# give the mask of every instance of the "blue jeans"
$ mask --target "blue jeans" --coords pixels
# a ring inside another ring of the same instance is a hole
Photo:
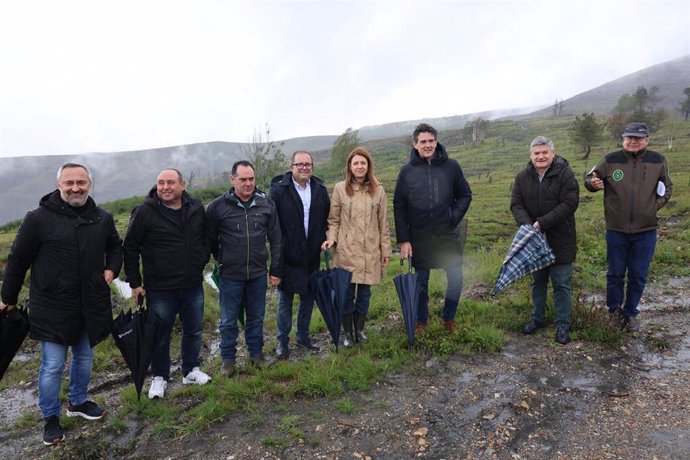
[[[544,324],[544,314],[546,306],[546,302],[548,283],[550,278],[553,290],[554,307],[557,326],[564,326],[570,329],[571,323],[572,301],[571,276],[572,274],[572,263],[552,265],[536,272],[532,273],[532,287],[531,291],[533,304],[532,319],[540,323]]]
[[[607,230],[606,234],[608,267],[607,276],[607,306],[611,312],[623,306],[623,314],[628,317],[634,317],[639,314],[638,305],[644,289],[655,248],[657,235],[655,230],[631,234]],[[623,305],[624,279],[627,269],[627,288],[625,296],[625,301]]]
[[[441,315],[444,321],[453,320],[457,310],[458,304],[462,289],[463,278],[462,267],[462,258],[458,257],[450,263],[444,269],[446,273],[447,283],[447,289],[445,295],[444,306],[441,312]],[[428,287],[430,270],[418,268],[416,271],[420,288],[420,293],[418,307],[417,323],[424,324],[428,322],[429,311],[428,306]]]
[[[349,286],[343,314],[351,314],[356,313],[359,315],[365,316],[367,315],[370,303],[371,291],[371,286],[366,284],[357,284],[353,283]],[[355,288],[357,292],[355,297]]]
[[[289,341],[289,337],[292,327],[292,311],[294,294],[288,294],[279,289],[279,299],[277,313],[277,330],[278,328],[277,338],[278,342],[286,346]],[[310,337],[310,324],[314,303],[314,295],[299,295],[299,301],[297,317],[297,327],[296,336],[299,341],[307,341]]]
[[[219,327],[221,337],[220,348],[221,357],[224,362],[234,362],[236,358],[236,346],[239,333],[238,318],[241,303],[244,302],[246,314],[245,327],[245,339],[250,357],[254,357],[262,354],[264,342],[263,337],[263,324],[265,312],[267,281],[266,276],[249,280],[227,280],[221,279],[219,291],[221,312]]]
[[[62,377],[67,356],[68,346],[48,341],[41,341],[42,356],[38,379],[39,399],[39,405],[43,418],[60,415],[61,404],[59,399]],[[70,381],[68,389],[68,400],[73,405],[79,405],[87,401],[87,388],[90,381],[93,359],[93,351],[90,345],[87,333],[84,331],[76,344],[71,346],[72,350],[72,357],[70,369]]]
[[[198,285],[190,288],[166,290],[158,290],[150,289],[146,290],[146,298],[149,309],[158,314],[166,326],[161,341],[156,348],[152,357],[151,370],[153,376],[162,376],[165,380],[169,379],[171,361],[170,356],[170,347],[171,335],[176,316],[179,314],[182,331],[181,347],[182,367],[183,375],[187,375],[195,367],[199,367],[200,363],[199,356],[202,340],[204,305],[204,293],[202,285]]]

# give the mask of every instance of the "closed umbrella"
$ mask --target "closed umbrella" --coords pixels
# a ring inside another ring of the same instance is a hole
[[[408,272],[395,276],[393,280],[398,296],[401,307],[407,335],[408,340],[408,344],[411,348],[414,343],[418,309],[418,304],[420,292],[420,288],[418,282],[418,275],[412,272],[412,262],[410,257],[408,260]],[[399,263],[403,266],[404,262],[402,258]]]
[[[323,317],[337,352],[344,305],[348,290],[351,283],[352,273],[342,268],[330,268],[329,263],[329,252],[325,251],[325,258],[326,269],[319,271],[313,275],[313,281],[315,292],[315,301]]]
[[[14,308],[10,310],[5,309],[0,312],[0,380],[1,380],[15,355],[21,346],[30,329],[27,311],[21,308]]]
[[[143,306],[143,295],[138,298],[140,308],[135,311],[120,312],[118,316],[114,319],[112,333],[115,343],[120,350],[125,361],[132,374],[132,379],[137,392],[138,399],[140,399],[142,387],[155,349],[161,342],[164,323],[158,314]]]
[[[555,256],[548,243],[544,235],[533,226],[524,224],[519,228],[512,242],[507,255],[505,258],[493,290],[493,296],[501,291],[507,286],[524,276],[539,270],[555,263]]]

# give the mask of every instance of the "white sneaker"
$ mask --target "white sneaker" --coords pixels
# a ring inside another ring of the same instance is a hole
[[[191,372],[188,373],[183,379],[183,384],[187,385],[188,384],[197,384],[202,385],[207,383],[211,380],[210,376],[209,376],[200,370],[199,367],[194,367]]]
[[[161,376],[155,376],[152,381],[148,394],[149,399],[158,398],[163,398],[164,396],[165,390],[167,386],[167,381]]]

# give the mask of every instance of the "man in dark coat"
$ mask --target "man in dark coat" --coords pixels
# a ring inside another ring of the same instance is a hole
[[[156,312],[166,325],[163,337],[152,357],[151,368],[153,378],[148,395],[150,399],[163,397],[170,375],[170,340],[175,318],[179,315],[182,331],[181,347],[183,384],[206,384],[211,378],[200,369],[200,355],[204,309],[203,271],[210,256],[210,241],[206,213],[200,201],[193,198],[185,191],[185,184],[181,172],[175,169],[165,169],[158,175],[156,183],[143,203],[133,209],[123,246],[126,275],[135,301],[141,296],[145,296],[150,310]],[[140,272],[140,259],[143,267],[143,281]]]
[[[265,365],[263,331],[267,285],[267,277],[272,288],[280,285],[282,269],[281,231],[278,216],[273,201],[256,188],[256,180],[253,163],[240,159],[233,164],[231,175],[232,189],[208,204],[207,211],[212,253],[220,265],[220,277],[219,296],[221,311],[219,329],[221,338],[219,347],[225,374],[232,377],[236,371],[237,338],[239,334],[238,321],[241,303],[245,306],[246,318],[244,332],[250,363],[258,368]],[[267,268],[270,246],[270,264]]]
[[[273,179],[270,190],[270,197],[274,201],[279,218],[282,236],[283,271],[279,288],[279,299],[277,317],[277,342],[276,355],[279,360],[289,357],[289,336],[292,326],[292,308],[295,293],[300,295],[297,317],[297,344],[311,351],[318,351],[319,347],[311,341],[309,328],[314,302],[314,290],[309,280],[319,267],[321,243],[326,240],[327,222],[330,206],[330,201],[327,189],[323,181],[313,176],[313,158],[307,151],[297,151],[292,154],[291,171]]]
[[[8,258],[1,296],[0,309],[15,307],[27,270],[31,268],[29,303],[30,336],[41,342],[42,353],[39,374],[39,405],[45,422],[43,440],[47,446],[64,441],[64,434],[59,422],[61,406],[58,398],[69,346],[72,352],[67,417],[79,416],[91,420],[101,418],[106,411],[86,398],[93,360],[93,347],[109,335],[112,317],[109,285],[119,272],[122,264],[121,240],[116,230],[112,214],[97,206],[89,194],[93,182],[91,174],[85,166],[68,163],[59,168],[57,175],[57,190],[43,197],[38,208],[27,213],[20,227]]]
[[[447,283],[444,305],[441,314],[446,329],[451,333],[458,329],[454,319],[462,289],[462,243],[459,226],[469,208],[472,197],[472,192],[457,160],[450,159],[443,145],[437,142],[437,131],[430,125],[423,123],[416,127],[413,134],[413,144],[408,163],[402,167],[397,179],[393,200],[397,241],[401,246],[401,258],[411,257],[418,276],[420,292],[416,330],[417,335],[425,330],[428,319],[428,285],[430,268],[442,268],[446,271]]]
[[[572,170],[565,159],[556,155],[556,150],[551,139],[539,135],[530,144],[530,161],[524,169],[517,174],[512,191],[510,208],[518,225],[531,225],[545,234],[546,238],[556,257],[555,264],[533,273],[532,292],[533,307],[531,320],[524,330],[525,334],[532,334],[544,326],[544,316],[549,278],[553,289],[554,307],[556,315],[556,332],[555,339],[558,343],[567,344],[570,340],[569,333],[571,325],[572,300],[571,283],[572,266],[576,253],[576,231],[574,214],[579,204],[579,187]]]

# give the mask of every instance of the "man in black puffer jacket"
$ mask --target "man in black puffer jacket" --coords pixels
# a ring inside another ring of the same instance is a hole
[[[206,384],[211,378],[200,370],[200,354],[204,308],[203,271],[209,259],[211,245],[205,211],[200,201],[193,198],[185,191],[185,184],[181,172],[173,168],[164,170],[158,175],[156,183],[143,203],[133,209],[123,247],[124,251],[125,272],[135,301],[141,296],[145,296],[150,310],[157,313],[166,325],[163,338],[154,352],[151,364],[153,378],[148,394],[150,399],[163,397],[170,375],[170,339],[176,316],[179,314],[182,331],[181,347],[183,384]],[[143,281],[139,269],[140,258],[143,266]]]
[[[448,280],[444,306],[441,313],[445,329],[452,333],[458,328],[454,320],[462,288],[462,243],[459,226],[469,208],[472,197],[472,192],[457,160],[450,159],[443,145],[437,142],[437,131],[430,125],[423,123],[417,126],[413,134],[413,145],[408,162],[401,170],[398,176],[393,200],[397,241],[401,246],[401,257],[405,259],[412,257],[413,265],[416,269],[420,286],[420,293],[415,334],[419,334],[425,330],[428,319],[428,283],[431,268],[444,268]]]
[[[525,168],[517,174],[513,187],[510,206],[514,217],[518,225],[530,225],[545,233],[548,242],[556,257],[555,264],[533,273],[532,292],[533,311],[531,320],[524,330],[525,334],[532,334],[544,325],[544,315],[548,283],[551,278],[556,316],[556,341],[564,345],[570,341],[569,333],[571,324],[572,298],[571,285],[572,264],[576,254],[576,232],[574,215],[579,203],[579,187],[572,170],[565,159],[556,155],[556,150],[551,139],[543,136],[539,136],[530,143],[530,161]]]
[[[79,416],[91,420],[102,418],[105,411],[86,397],[93,363],[93,347],[109,335],[112,321],[112,310],[109,285],[120,270],[122,263],[121,240],[116,230],[112,214],[97,206],[89,194],[93,182],[91,174],[85,166],[68,162],[57,171],[57,190],[43,197],[38,208],[28,213],[23,220],[9,255],[1,295],[0,310],[16,306],[26,272],[31,268],[29,303],[30,336],[41,342],[41,364],[39,372],[39,406],[45,422],[43,440],[47,446],[64,441],[64,434],[59,422],[61,407],[59,395],[68,348],[72,349],[67,416]]]

